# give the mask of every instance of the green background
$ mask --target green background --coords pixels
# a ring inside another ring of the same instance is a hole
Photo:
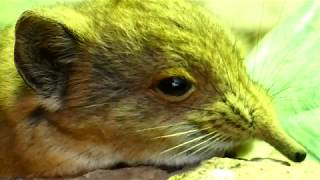
[[[57,2],[62,2],[69,1],[67,2],[74,1],[80,1],[78,0],[0,0],[0,25],[7,25],[15,21],[23,11],[27,10],[35,6],[46,4],[53,4]]]

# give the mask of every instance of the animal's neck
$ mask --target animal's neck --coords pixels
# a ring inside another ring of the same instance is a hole
[[[22,173],[23,169],[24,168],[20,167],[19,163],[14,160],[16,159],[15,152],[16,152],[14,148],[13,149],[15,142],[14,140],[15,136],[14,130],[13,128],[8,120],[8,116],[7,115],[4,111],[0,111],[0,163],[0,177],[3,176],[9,176],[13,174],[14,173]],[[15,168],[17,172],[13,172]]]

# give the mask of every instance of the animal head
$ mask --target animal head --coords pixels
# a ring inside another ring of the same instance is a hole
[[[265,90],[247,76],[241,53],[230,33],[210,14],[193,3],[177,0],[170,1],[160,0],[124,0],[122,1],[88,1],[79,6],[69,7],[58,7],[48,10],[43,9],[25,12],[16,25],[15,62],[19,73],[40,100],[43,115],[64,131],[86,142],[105,146],[117,153],[125,160],[136,162],[150,162],[162,164],[181,164],[199,161],[213,156],[217,156],[253,138],[260,138],[270,143],[292,160],[299,161],[304,159],[304,152],[281,131],[270,98]]]

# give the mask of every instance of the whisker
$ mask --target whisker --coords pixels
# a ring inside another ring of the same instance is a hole
[[[206,146],[206,147],[201,150],[203,152],[198,151],[199,154],[197,155],[201,156],[205,156],[207,152],[212,151],[212,149],[210,147],[214,146],[216,142],[209,142]],[[222,151],[218,149],[217,149],[214,151]]]
[[[193,132],[205,131],[204,130],[210,129],[210,127],[206,127],[208,128],[199,129],[201,130],[195,129],[191,130],[182,132],[180,132],[172,134],[161,136],[155,137],[151,139],[156,139],[169,138],[177,136],[179,136],[187,134],[191,135],[196,133]]]
[[[217,134],[214,136],[213,136],[206,140],[206,142],[210,142],[204,146],[203,146],[190,154],[190,155],[194,155],[205,149],[206,149],[211,146],[213,146],[211,145],[219,141],[218,139],[223,135]],[[216,140],[214,141],[212,142],[214,143],[209,143],[214,139]]]
[[[211,137],[210,137],[207,139],[189,148],[181,152],[180,152],[174,156],[178,156],[183,154],[201,145],[215,138],[217,136],[213,136]],[[216,132],[212,132],[206,135],[208,135],[209,136],[213,134],[216,134]]]
[[[219,141],[223,143],[223,142],[227,142],[227,141],[229,138],[230,137],[222,136],[220,140]],[[216,149],[221,152],[225,152],[227,148],[225,147],[220,147]],[[210,142],[209,146],[207,147],[211,147],[217,144],[216,143],[216,142]],[[211,150],[212,149],[208,148],[201,153],[202,154],[204,154]]]
[[[201,136],[190,140],[178,145],[168,149],[161,152],[160,154],[164,154],[174,150],[178,148],[182,147],[186,145],[199,140],[204,138],[208,136],[208,134]]]

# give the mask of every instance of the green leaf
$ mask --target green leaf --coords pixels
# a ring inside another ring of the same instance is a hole
[[[303,7],[283,21],[260,42],[251,53],[246,60],[248,71],[252,79],[256,81],[266,88],[272,97],[275,106],[282,124],[286,131],[309,151],[309,156],[320,161],[320,52],[320,7],[319,2],[312,0],[307,0]]]

